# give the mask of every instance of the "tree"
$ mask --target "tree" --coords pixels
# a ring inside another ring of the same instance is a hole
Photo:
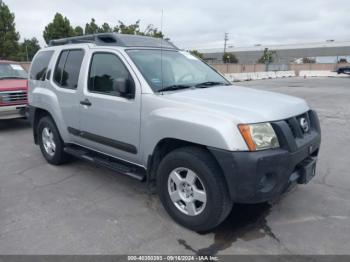
[[[105,23],[102,24],[102,26],[99,26],[96,22],[94,18],[92,18],[89,24],[88,22],[85,27],[85,34],[105,33],[109,33],[113,32],[113,28],[111,28],[109,24],[105,22]]]
[[[137,20],[135,23],[127,25],[125,24],[121,21],[119,21],[119,25],[118,25],[114,27],[114,32],[117,32],[123,34],[127,34],[140,35],[153,37],[160,38],[164,38],[164,37],[163,33],[156,28],[151,24],[148,25],[144,31],[141,31],[140,26],[140,20]],[[166,40],[169,40],[167,37]]]
[[[342,58],[337,62],[340,63],[348,63],[347,59],[346,58]]]
[[[74,34],[75,36],[79,36],[84,35],[84,31],[82,27],[80,26],[76,26],[74,29]]]
[[[125,24],[121,21],[118,21],[118,25],[112,28],[108,23],[104,23],[100,27],[96,22],[94,18],[92,18],[90,22],[86,24],[85,29],[85,34],[105,33],[118,32],[123,34],[144,35],[156,37],[163,37],[163,34],[156,28],[151,24],[147,26],[146,30],[143,33],[140,28],[140,20],[138,20],[134,23],[129,25]]]
[[[125,24],[121,21],[118,21],[118,24],[113,27],[106,22],[99,26],[94,18],[91,18],[90,22],[85,24],[85,29],[79,26],[73,28],[70,24],[69,20],[65,17],[58,13],[57,13],[54,18],[53,22],[52,22],[46,26],[44,32],[43,31],[45,41],[48,42],[53,39],[64,38],[66,37],[100,33],[108,33],[115,32],[123,34],[141,35],[155,37],[160,38],[164,38],[163,33],[156,28],[151,24],[148,25],[144,31],[141,31],[140,26],[140,20],[138,20],[134,23],[130,24]],[[167,37],[165,40],[169,40]]]
[[[17,58],[18,54],[19,47],[18,45],[18,41],[20,37],[18,32],[16,32],[14,18],[15,20],[15,14],[11,13],[7,5],[0,0],[0,58],[12,60]]]
[[[302,60],[304,64],[311,64],[316,63],[316,60],[314,58],[304,57]]]
[[[146,29],[143,33],[139,33],[146,36],[149,36],[159,38],[164,38],[164,36],[162,32],[161,31],[157,31],[159,30],[153,26],[155,25],[149,24]],[[169,40],[168,38],[165,40]]]
[[[276,54],[276,51],[270,50],[267,48],[266,47],[262,56],[258,61],[258,63],[269,64],[273,62]]]
[[[132,35],[138,34],[136,35],[143,34],[140,31],[140,20],[137,20],[134,24],[126,25],[121,21],[117,21],[119,22],[118,29],[117,33],[118,32],[124,34],[134,34]]]
[[[233,63],[237,64],[239,61],[236,56],[232,53],[224,53],[222,59],[224,63]]]
[[[70,22],[67,17],[63,17],[63,15],[59,13],[56,13],[52,22],[47,25],[43,33],[43,36],[47,44],[50,40],[75,36],[75,31],[71,25],[70,26]]]
[[[85,34],[94,34],[99,32],[99,27],[96,23],[94,18],[91,18],[91,19],[90,23],[86,23],[85,28]]]
[[[101,33],[109,33],[113,32],[113,30],[108,23],[103,23],[101,27],[99,27],[98,32]]]
[[[195,56],[201,59],[203,59],[203,54],[201,53],[197,50],[189,50],[189,54],[190,53]]]
[[[19,46],[19,52],[17,58],[17,59],[21,61],[31,61],[36,53],[40,48],[40,46],[38,40],[34,37],[31,39],[24,39],[24,40]]]

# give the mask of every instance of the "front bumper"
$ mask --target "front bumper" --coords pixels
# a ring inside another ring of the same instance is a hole
[[[26,105],[16,105],[12,106],[0,106],[0,120],[8,119],[21,118],[25,117],[26,115]]]
[[[308,114],[312,127],[309,133],[305,134],[301,137],[295,137],[292,133],[290,127],[285,120],[272,123],[280,142],[281,148],[250,152],[246,151],[236,152],[227,151],[213,148],[209,148],[219,164],[224,174],[228,187],[229,192],[232,200],[237,203],[258,203],[273,200],[277,198],[292,184],[296,182],[301,184],[309,182],[305,178],[305,169],[309,168],[310,162],[314,163],[317,158],[320,146],[321,136],[319,124],[317,116],[315,112],[309,110]]]

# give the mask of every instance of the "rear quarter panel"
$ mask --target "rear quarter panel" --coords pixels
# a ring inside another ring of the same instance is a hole
[[[51,80],[39,81],[40,80],[29,79],[28,84],[28,101],[29,105],[38,108],[42,109],[48,112],[54,120],[62,138],[66,142],[69,138],[69,136],[62,113],[59,101],[57,94],[51,84]],[[59,52],[60,51],[56,50],[51,59],[48,66],[48,70],[51,70],[51,77],[53,74],[53,72]],[[31,70],[31,66],[29,70],[29,77]],[[46,49],[42,51],[50,50],[51,49]],[[35,56],[33,60],[35,60]]]

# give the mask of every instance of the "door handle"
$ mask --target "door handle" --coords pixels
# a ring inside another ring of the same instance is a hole
[[[80,101],[80,104],[86,106],[91,106],[92,104],[88,99],[84,99],[86,100]]]

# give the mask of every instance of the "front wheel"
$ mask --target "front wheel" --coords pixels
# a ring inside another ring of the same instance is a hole
[[[157,180],[157,185],[158,191],[162,204],[173,219],[180,224],[192,230],[199,231],[206,231],[212,229],[223,221],[232,209],[232,202],[229,197],[223,176],[220,169],[210,154],[202,149],[194,147],[186,147],[174,151],[170,153],[162,160],[158,169]]]

